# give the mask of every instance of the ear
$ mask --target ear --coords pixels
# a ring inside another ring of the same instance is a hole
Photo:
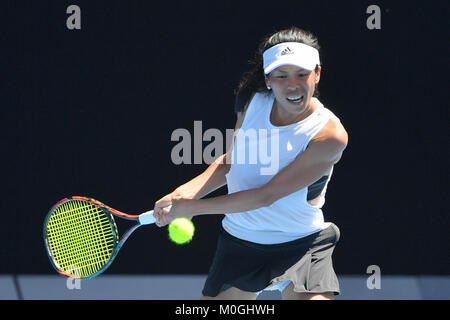
[[[271,88],[270,81],[268,77],[266,76],[268,75],[264,75],[264,77],[265,83],[267,88]]]
[[[319,83],[320,80],[321,70],[322,69],[321,66],[318,66],[318,69],[316,73],[315,71],[316,76],[315,77],[315,82],[316,84]]]

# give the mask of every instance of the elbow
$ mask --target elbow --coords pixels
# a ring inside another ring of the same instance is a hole
[[[217,166],[223,170],[224,170],[225,173],[228,173],[231,167],[231,164],[228,158],[227,152],[219,157],[214,161],[216,165]]]

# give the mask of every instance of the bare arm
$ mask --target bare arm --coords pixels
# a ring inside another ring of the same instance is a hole
[[[308,186],[324,175],[334,164],[338,162],[347,144],[348,136],[342,125],[334,120],[330,120],[324,128],[310,143],[307,149],[301,154],[289,165],[272,178],[268,183],[261,187],[207,199],[197,200],[173,199],[173,206],[170,212],[170,217],[163,217],[162,221],[158,221],[160,226],[168,223],[174,218],[178,216],[183,216],[190,217],[198,215],[232,213],[253,210],[262,207],[269,206],[276,201],[290,194]]]
[[[185,198],[192,199],[200,199],[226,184],[226,180],[225,176],[228,172],[230,168],[230,164],[226,160],[227,156],[231,154],[234,142],[234,140],[227,148],[227,152],[216,159],[204,172],[188,182],[178,187],[175,191],[177,194]],[[237,114],[237,119],[235,127],[236,132],[242,125],[244,114],[241,112]]]
[[[226,157],[226,153],[219,157],[202,173],[188,182],[182,185],[175,189],[174,193],[184,198],[191,199],[200,199],[217,189],[225,185],[226,181],[225,175],[229,170],[229,165],[225,164],[224,158]]]
[[[226,184],[226,178],[225,176],[228,172],[230,168],[230,164],[226,157],[230,156],[233,148],[234,141],[227,147],[227,152],[219,157],[202,173],[186,183],[178,187],[171,193],[165,196],[156,202],[154,210],[157,220],[163,212],[163,208],[171,204],[175,199],[192,199],[197,200],[202,198]],[[236,132],[241,126],[245,115],[245,111],[237,113],[237,119],[235,127]]]

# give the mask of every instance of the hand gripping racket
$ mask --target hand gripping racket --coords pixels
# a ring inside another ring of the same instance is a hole
[[[153,215],[153,210],[137,215],[130,215],[112,208],[92,198],[74,196],[61,200],[53,206],[47,215],[44,224],[43,233],[46,250],[52,265],[60,274],[70,277],[84,279],[92,278],[100,274],[108,268],[129,236],[140,226],[153,223],[157,220]],[[120,239],[117,227],[113,215],[126,219],[138,221],[135,225],[128,229]]]

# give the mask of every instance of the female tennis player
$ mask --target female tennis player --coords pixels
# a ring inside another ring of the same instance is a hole
[[[203,299],[255,299],[262,290],[281,290],[283,299],[333,299],[334,295],[339,294],[339,283],[332,264],[332,253],[339,238],[339,229],[333,223],[325,222],[322,210],[327,186],[335,164],[339,161],[347,144],[348,136],[339,119],[317,99],[317,87],[321,74],[318,40],[311,33],[293,27],[272,34],[261,43],[255,56],[253,69],[244,75],[236,91],[237,133],[230,149],[207,168],[204,172],[155,203],[155,214],[158,226],[165,226],[178,217],[189,217],[210,214],[225,214],[215,256],[203,289]],[[206,195],[225,184],[229,187],[226,195],[201,199]],[[251,153],[255,150],[271,150],[269,160],[258,153],[256,157]]]

